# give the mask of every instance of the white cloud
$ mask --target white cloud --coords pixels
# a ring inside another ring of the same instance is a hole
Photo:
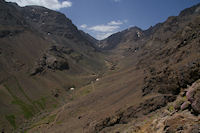
[[[114,33],[117,32],[118,29],[119,31],[120,27],[119,25],[110,25],[106,24],[108,25],[98,25],[87,28],[87,29],[91,31],[95,34],[96,38],[96,39],[100,40],[104,39],[108,37]]]
[[[82,24],[80,27],[84,29],[88,27],[87,26],[86,24]]]
[[[122,0],[114,0],[114,2],[120,2]]]
[[[72,2],[68,1],[69,0],[61,2],[60,2],[57,0],[5,0],[8,2],[16,2],[18,5],[24,7],[22,6],[33,5],[44,6],[44,7],[55,10],[58,10],[62,8],[67,8],[72,6]]]
[[[115,32],[111,32],[109,33],[100,33],[96,35],[96,37],[98,40],[102,40],[108,37],[114,33]]]
[[[117,21],[112,21],[107,24],[110,25],[122,25],[124,23],[119,20]]]
[[[120,28],[119,26],[109,25],[97,25],[89,28],[88,29],[92,31],[103,32],[112,32]]]
[[[114,20],[112,21],[111,21],[105,24],[98,25],[92,26],[88,26],[85,24],[81,25],[80,28],[82,28],[86,30],[91,32],[94,36],[95,34],[96,39],[97,39],[101,40],[106,38],[114,33],[115,33],[122,27],[120,26],[128,22],[128,20],[120,20],[116,21]]]
[[[128,23],[128,20],[126,19],[122,22],[127,23]]]

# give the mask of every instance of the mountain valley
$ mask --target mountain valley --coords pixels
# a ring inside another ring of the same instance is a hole
[[[171,16],[164,22],[151,27],[145,31],[136,26],[114,34],[103,40],[97,40],[88,34],[78,29],[64,14],[39,6],[31,6],[19,7],[17,4],[0,0],[0,109],[0,133],[20,132],[35,133],[41,132],[46,133],[158,133],[164,132],[169,133],[199,133],[200,129],[200,37],[200,3],[184,10],[177,16]]]

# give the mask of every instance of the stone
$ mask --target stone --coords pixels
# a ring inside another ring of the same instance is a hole
[[[188,90],[187,94],[186,92],[187,99],[191,102],[191,106],[195,113],[200,114],[200,80],[199,80],[194,83],[193,84]]]
[[[188,109],[190,107],[191,103],[188,101],[184,102],[181,106],[181,109],[182,111]]]

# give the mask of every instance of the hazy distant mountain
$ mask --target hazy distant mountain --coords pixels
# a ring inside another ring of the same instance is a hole
[[[143,35],[143,31],[139,28],[137,27],[133,27],[131,28],[130,28],[121,32],[116,33],[101,41],[97,44],[99,47],[105,50],[110,50],[116,47],[121,43],[123,43],[129,41],[136,41],[140,39]]]

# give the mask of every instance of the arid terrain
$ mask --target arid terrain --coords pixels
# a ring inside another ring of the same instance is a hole
[[[39,6],[32,6],[20,7],[14,3],[10,3],[0,0],[0,117],[0,132],[5,133],[71,133],[200,133],[200,18],[200,3],[194,6],[184,10],[177,16],[171,16],[164,22],[144,30],[137,27],[133,27],[120,32],[116,33],[101,41],[97,40],[88,34],[78,29],[64,14]]]

